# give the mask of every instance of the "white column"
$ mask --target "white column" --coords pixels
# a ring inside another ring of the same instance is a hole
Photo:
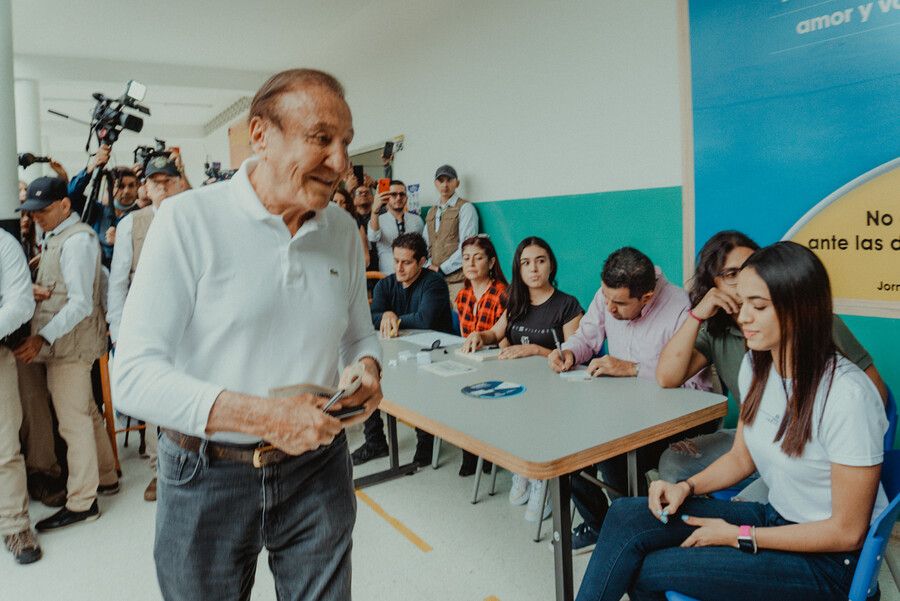
[[[0,221],[18,219],[18,215],[14,211],[18,204],[18,177],[16,139],[15,100],[14,87],[11,0],[0,0]]]
[[[28,152],[41,157],[43,148],[41,132],[39,86],[37,80],[15,80],[15,100],[16,110],[15,115],[17,148],[19,152]],[[43,164],[36,164],[21,172],[22,179],[30,181],[43,175]]]

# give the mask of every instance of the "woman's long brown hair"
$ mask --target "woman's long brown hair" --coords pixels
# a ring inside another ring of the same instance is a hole
[[[829,390],[833,377],[837,351],[833,339],[833,314],[830,282],[824,266],[814,253],[801,245],[791,242],[780,242],[757,251],[744,262],[743,269],[753,269],[768,286],[771,300],[779,322],[781,338],[779,345],[780,355],[779,374],[790,374],[789,388],[783,384],[787,398],[787,406],[774,441],[782,441],[781,448],[789,456],[800,456],[812,435],[812,420],[816,395],[823,378],[827,377]],[[767,351],[751,351],[752,381],[741,408],[740,418],[745,425],[751,425],[757,414],[773,361],[772,354]]]

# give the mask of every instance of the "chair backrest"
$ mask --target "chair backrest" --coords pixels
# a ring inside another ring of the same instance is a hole
[[[898,416],[896,403],[893,395],[889,387],[887,389],[888,394],[885,406],[886,415],[889,423],[889,426],[884,439],[884,450],[889,450],[893,449],[895,440],[898,421]]]
[[[881,482],[890,501],[889,505],[881,513],[871,525],[862,549],[849,594],[849,601],[864,601],[877,590],[878,577],[886,548],[894,525],[900,512],[900,450],[889,450],[885,452],[882,468]],[[896,426],[896,410],[894,421]]]

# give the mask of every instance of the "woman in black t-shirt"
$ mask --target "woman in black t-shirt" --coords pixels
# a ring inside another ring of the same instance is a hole
[[[507,308],[492,328],[481,332],[471,332],[462,348],[466,352],[472,352],[485,345],[499,344],[502,349],[499,359],[511,359],[535,355],[546,356],[557,346],[554,337],[561,343],[576,331],[584,312],[577,299],[556,289],[555,282],[557,267],[555,256],[547,243],[539,237],[528,237],[517,246],[513,261],[511,283],[504,294]],[[509,500],[516,505],[528,502],[525,519],[529,521],[544,519],[550,515],[550,504],[541,505],[544,482],[514,474]]]

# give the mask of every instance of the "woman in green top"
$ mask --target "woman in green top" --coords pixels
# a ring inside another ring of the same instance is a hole
[[[679,387],[702,369],[713,365],[725,389],[739,402],[743,393],[738,386],[738,372],[747,348],[736,320],[741,304],[735,290],[738,275],[744,262],[759,246],[746,235],[736,231],[722,231],[710,238],[698,254],[690,295],[693,308],[690,316],[663,349],[656,371],[656,379],[661,386],[669,388]],[[734,429],[727,429],[673,444],[660,458],[659,473],[661,479],[674,482],[688,478],[701,471],[731,448],[734,438]],[[880,392],[883,400],[887,399],[887,390],[870,356],[839,317],[834,316],[833,337],[840,351],[870,377]],[[743,481],[738,498],[766,503],[768,491],[763,483],[752,478]]]

